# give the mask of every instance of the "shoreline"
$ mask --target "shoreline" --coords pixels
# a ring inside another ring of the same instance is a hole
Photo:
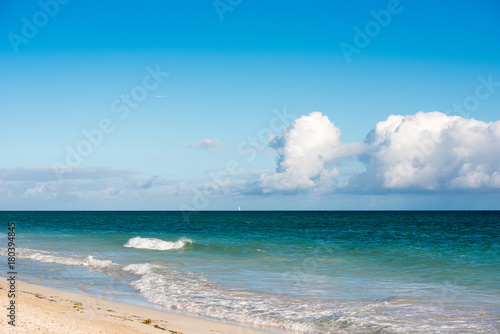
[[[8,296],[8,283],[5,277],[1,277],[0,286],[0,308],[5,311],[0,316],[0,327],[10,333],[107,333],[111,334],[144,333],[196,334],[200,333],[229,334],[263,334],[268,332],[186,315],[182,315],[143,307],[60,290],[44,286],[16,280],[16,326],[14,327],[8,324],[7,310],[10,300]]]

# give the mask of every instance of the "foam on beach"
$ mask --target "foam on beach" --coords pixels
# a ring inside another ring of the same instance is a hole
[[[91,255],[86,256],[88,257],[83,258],[75,256],[63,256],[57,253],[39,250],[29,249],[22,249],[22,248],[18,250],[18,256],[21,258],[32,260],[45,263],[52,263],[77,266],[97,268],[104,268],[113,265],[113,262],[109,260],[100,260],[96,259]]]
[[[335,325],[337,314],[343,314],[342,310],[346,306],[340,303],[333,309],[332,304],[314,305],[301,305],[297,307],[292,300],[274,295],[255,293],[241,289],[223,288],[203,275],[180,270],[165,266],[148,263],[135,263],[121,268],[141,277],[137,280],[133,281],[130,285],[140,291],[140,294],[150,302],[172,310],[203,316],[229,320],[259,326],[267,326],[289,330],[314,333],[315,324],[325,325],[331,322]],[[360,321],[353,316],[352,322]]]

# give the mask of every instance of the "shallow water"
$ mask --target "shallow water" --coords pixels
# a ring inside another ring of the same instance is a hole
[[[149,302],[175,311],[285,330],[313,333],[466,333],[488,333],[500,331],[500,212],[208,212],[192,213],[170,212],[0,212],[3,222],[16,221],[20,279],[31,280],[72,291],[79,290],[92,295],[138,303]]]

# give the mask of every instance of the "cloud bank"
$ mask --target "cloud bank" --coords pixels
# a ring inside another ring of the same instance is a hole
[[[340,138],[341,131],[327,117],[318,112],[313,112],[309,115],[300,117],[284,130],[283,135],[270,138],[270,144],[277,152],[277,167],[275,172],[263,173],[259,179],[259,187],[264,193],[277,192],[316,191],[322,192],[335,190],[362,193],[422,191],[500,190],[500,121],[491,123],[433,112],[428,113],[420,112],[414,115],[391,115],[386,120],[378,122],[363,142],[345,143]],[[366,171],[353,176],[346,185],[339,186],[338,179],[342,176],[334,165],[351,158],[355,158],[366,165]]]
[[[206,209],[214,198],[253,196],[265,194],[285,195],[290,194],[316,195],[327,194],[375,195],[384,194],[427,194],[438,195],[443,193],[468,194],[494,194],[500,192],[500,121],[489,123],[436,112],[419,112],[413,115],[392,115],[376,124],[363,141],[349,143],[342,140],[340,129],[325,115],[319,112],[314,112],[296,119],[284,129],[282,134],[268,136],[269,144],[276,154],[276,167],[274,171],[253,171],[211,172],[209,181],[169,180],[160,175],[139,177],[135,171],[93,167],[69,168],[60,179],[52,168],[0,168],[0,203],[4,208],[17,207],[33,209],[33,204],[39,204],[36,208],[46,209],[46,205],[53,203],[56,208],[67,208],[66,203],[76,203],[77,207],[93,208],[114,204],[113,208],[122,208],[142,203],[152,209],[162,208],[172,202],[185,201],[195,209]],[[208,139],[188,146],[203,149],[218,147],[217,139]]]

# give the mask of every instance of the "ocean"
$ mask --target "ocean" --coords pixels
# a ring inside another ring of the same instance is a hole
[[[455,212],[392,211],[386,212],[275,211],[195,212],[0,212],[3,229],[0,235],[0,259],[4,264],[0,276],[7,277],[7,224],[14,221],[16,226],[17,265],[18,279],[86,295],[223,321],[236,322],[266,330],[273,333],[491,333],[500,332],[500,212],[459,211]]]

